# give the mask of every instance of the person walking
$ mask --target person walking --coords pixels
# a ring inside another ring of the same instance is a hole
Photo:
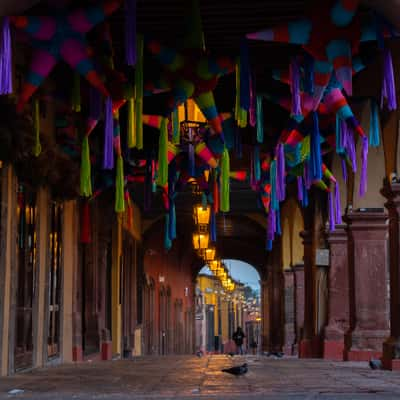
[[[245,335],[241,327],[239,326],[238,326],[236,331],[233,334],[232,338],[236,345],[236,353],[242,355],[243,355],[243,341],[245,337]]]

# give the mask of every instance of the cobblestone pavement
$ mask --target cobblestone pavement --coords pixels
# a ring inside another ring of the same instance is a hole
[[[189,356],[152,357],[124,360],[63,365],[35,370],[0,379],[0,399],[74,399],[78,400],[95,399],[123,400],[128,399],[172,399],[176,400],[193,399],[272,399],[276,400],[319,399],[329,400],[400,399],[400,373],[370,370],[367,363],[339,363],[320,360],[301,360],[293,358],[273,359],[263,356],[234,356],[214,355],[200,358]],[[246,361],[249,366],[249,372],[244,376],[237,377],[221,372],[222,368],[238,365]],[[15,394],[9,394],[12,389],[22,390]]]

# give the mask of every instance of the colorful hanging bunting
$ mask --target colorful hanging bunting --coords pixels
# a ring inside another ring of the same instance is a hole
[[[90,153],[88,139],[89,138],[85,135],[82,142],[81,160],[80,181],[80,192],[81,196],[86,197],[90,197],[92,194],[91,170]]]
[[[370,121],[369,140],[369,144],[371,147],[375,147],[375,148],[380,146],[380,131],[379,120],[378,107],[375,101],[376,100],[371,99],[370,102]]]
[[[257,134],[257,142],[259,143],[263,143],[264,139],[264,120],[263,109],[263,105],[262,100],[263,102],[263,96],[258,95],[256,99],[256,112],[257,120],[256,124]]]
[[[167,119],[163,118],[161,123],[159,140],[158,163],[158,175],[157,184],[162,187],[166,186],[168,182],[168,136]]]
[[[389,111],[397,110],[397,105],[396,90],[394,74],[392,57],[390,49],[386,48],[385,47],[383,57],[383,65],[384,69],[383,74],[383,80],[381,98],[381,108],[383,107],[385,99],[387,102],[387,106]]]
[[[124,182],[123,161],[122,157],[120,154],[117,156],[116,167],[116,185],[115,183],[116,189],[115,206],[115,210],[118,214],[125,211],[124,186]]]
[[[114,169],[114,152],[113,148],[114,126],[114,121],[112,107],[112,100],[109,96],[106,100],[105,106],[104,141],[103,169]]]

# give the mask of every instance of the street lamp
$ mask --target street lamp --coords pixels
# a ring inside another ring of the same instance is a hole
[[[215,273],[217,271],[220,266],[220,261],[218,260],[213,260],[208,263],[208,265],[210,270]]]
[[[204,261],[208,263],[214,260],[215,258],[216,250],[213,246],[212,248],[208,248],[202,251],[202,256]]]
[[[195,250],[204,250],[208,248],[209,242],[209,235],[206,231],[205,233],[193,233],[193,245]]]
[[[210,216],[211,210],[209,205],[204,206],[201,204],[199,204],[194,206],[193,215],[196,226],[197,225],[201,226],[208,225],[210,220]]]

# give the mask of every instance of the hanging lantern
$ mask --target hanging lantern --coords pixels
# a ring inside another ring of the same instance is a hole
[[[208,205],[204,207],[202,204],[199,204],[194,207],[193,217],[194,217],[195,224],[199,225],[200,226],[208,225],[210,220],[210,206]]]
[[[212,272],[216,272],[220,266],[220,263],[222,263],[218,260],[213,260],[209,262],[208,261],[208,266],[209,268]]]
[[[194,233],[193,236],[193,245],[195,250],[204,250],[208,248],[209,242],[209,234],[207,233]]]
[[[202,251],[201,254],[205,262],[210,262],[214,260],[216,254],[216,250],[213,246],[212,248],[208,248]]]

